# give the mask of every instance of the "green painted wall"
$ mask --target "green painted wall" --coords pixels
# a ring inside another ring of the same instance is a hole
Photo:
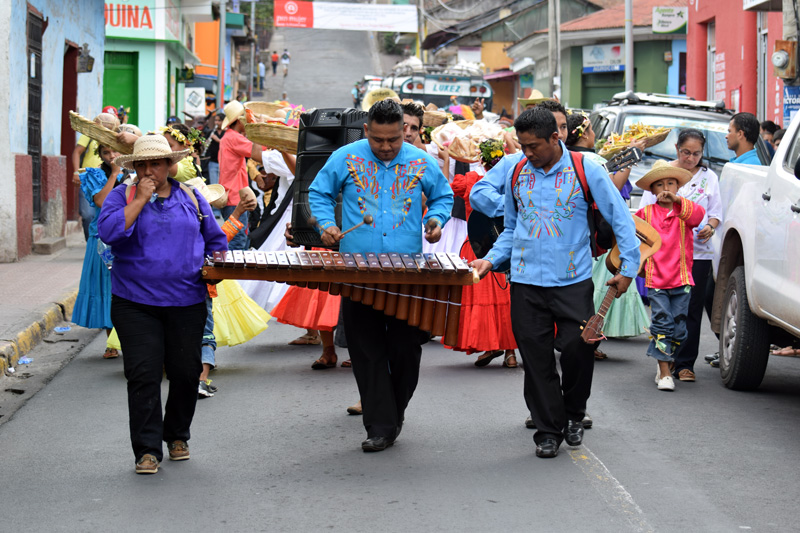
[[[614,93],[625,91],[625,82],[624,73],[616,72],[589,74],[582,74],[582,47],[571,47],[570,52],[570,58],[568,72],[562,72],[563,77],[568,74],[569,78],[566,82],[565,102],[570,107],[578,107],[591,109],[593,105],[611,98]],[[647,41],[635,43],[634,48],[635,73],[634,90],[640,92],[667,93],[669,64],[664,61],[664,52],[671,50],[671,41]]]
[[[156,126],[154,118],[156,114],[155,89],[156,83],[154,66],[156,65],[155,46],[154,42],[127,40],[107,39],[105,45],[105,50],[109,51],[130,52],[138,52],[138,67],[137,71],[138,81],[138,108],[136,112],[139,121],[137,125],[143,132],[152,131]],[[104,93],[103,102],[115,101],[113,95]],[[159,113],[163,113],[163,102],[158,109]]]

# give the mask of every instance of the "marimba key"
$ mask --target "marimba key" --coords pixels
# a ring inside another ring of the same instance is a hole
[[[450,252],[446,254],[453,264],[455,268],[457,273],[463,273],[470,272],[471,268],[458,254]]]
[[[425,256],[421,253],[416,253],[413,257],[419,271],[425,271],[427,268],[427,262],[424,257]]]
[[[438,261],[441,266],[444,273],[449,274],[455,273],[455,267],[452,263],[446,252],[437,252],[436,255]]]
[[[381,265],[376,254],[374,253],[367,253],[365,258],[368,264],[368,267],[370,271],[376,272],[381,270]]]
[[[267,264],[267,268],[273,269],[277,269],[279,266],[278,260],[275,252],[265,252]]]
[[[298,256],[301,265],[301,269],[308,270],[312,268],[312,263],[307,251],[303,251],[298,252]]]
[[[225,254],[225,262],[224,267],[227,268],[232,268],[235,266],[234,261],[233,252],[231,251],[226,251]]]
[[[214,252],[213,253],[213,265],[216,267],[224,267],[225,263],[225,251],[216,251]]]
[[[331,252],[330,254],[332,259],[335,270],[340,271],[346,268],[345,262],[343,258],[341,253],[337,252]]]
[[[412,255],[410,254],[401,254],[401,258],[404,267],[407,272],[414,272],[418,271],[418,267]]]
[[[244,252],[241,250],[234,250],[233,253],[234,268],[244,268],[245,266]]]
[[[353,256],[354,255],[350,253],[345,252],[340,254],[346,270],[350,271],[354,271],[358,270],[357,264]]]
[[[356,266],[359,271],[363,271],[368,270],[369,266],[363,254],[361,253],[353,253],[353,258],[356,263]]]
[[[267,268],[267,263],[266,254],[263,252],[258,251],[260,252],[255,252],[256,260],[257,264],[257,268],[261,268],[263,269]]]
[[[429,270],[433,272],[442,272],[442,267],[439,262],[434,253],[424,253],[423,255],[427,264]]]
[[[393,270],[396,271],[404,271],[405,269],[403,262],[399,253],[390,253],[389,258],[391,262]]]
[[[307,252],[311,262],[313,269],[322,269],[324,266],[320,256],[320,252],[316,251]]]
[[[275,252],[278,265],[279,268],[289,268],[289,262],[285,251],[278,251],[276,252]]]
[[[283,253],[285,253],[291,269],[301,269],[301,263],[298,256],[296,251],[287,250]]]

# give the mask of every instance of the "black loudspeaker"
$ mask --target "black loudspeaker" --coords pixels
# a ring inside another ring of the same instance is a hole
[[[364,138],[363,126],[367,118],[367,113],[358,109],[312,109],[300,116],[296,173],[297,186],[295,191],[292,216],[292,228],[294,240],[297,244],[309,247],[324,247],[321,241],[318,228],[309,224],[308,220],[312,216],[308,201],[308,191],[311,184],[332,153],[339,148],[354,141]],[[341,198],[339,198],[335,209],[336,223],[341,229]]]

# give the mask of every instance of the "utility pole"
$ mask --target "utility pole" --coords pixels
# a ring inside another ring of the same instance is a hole
[[[250,4],[251,6],[250,23],[252,40],[250,46],[250,65],[249,88],[248,94],[250,99],[253,99],[254,82],[253,84],[255,63],[255,41],[256,37],[255,30],[255,16],[256,0],[251,0]],[[260,72],[259,74],[259,82],[260,80]]]
[[[226,45],[226,18],[227,0],[220,0],[219,5],[220,10],[219,29],[218,73],[217,91],[216,102],[216,108],[218,111],[223,109],[224,105],[224,94],[225,90],[224,83],[224,61]]]
[[[560,0],[548,0],[548,30],[549,76],[549,94],[553,96],[560,87]]]
[[[626,91],[634,91],[634,53],[633,30],[632,15],[632,0],[625,0],[625,87]]]

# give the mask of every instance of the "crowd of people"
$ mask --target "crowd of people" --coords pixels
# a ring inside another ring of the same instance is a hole
[[[712,236],[723,219],[717,175],[703,161],[706,139],[701,131],[689,128],[679,132],[674,161],[658,161],[635,185],[644,191],[634,220],[630,207],[630,168],[609,173],[594,150],[596,138],[587,116],[569,112],[555,99],[541,98],[528,104],[503,137],[480,143],[480,163],[457,161],[435,144],[422,142],[424,110],[418,103],[388,99],[375,103],[368,112],[363,139],[341,147],[330,156],[309,188],[309,202],[323,245],[352,253],[454,252],[469,262],[482,281],[464,289],[456,344],[447,348],[475,356],[474,367],[485,367],[498,357],[506,368],[524,367],[524,394],[537,457],[556,457],[563,441],[577,447],[593,421],[586,411],[595,362],[609,357],[600,348],[601,338],[652,336],[645,354],[656,360],[656,389],[674,392],[677,382],[695,382],[703,311],[710,312]],[[127,381],[130,430],[137,474],[157,473],[166,441],[170,461],[189,459],[190,428],[197,401],[220,393],[209,377],[216,364],[216,347],[246,342],[265,330],[271,318],[302,330],[290,344],[322,346],[311,369],[352,368],[360,398],[346,411],[362,416],[366,437],[360,448],[377,453],[395,444],[405,421],[405,412],[418,383],[423,344],[431,341],[431,334],[356,301],[316,290],[263,281],[205,283],[199,274],[206,257],[219,250],[282,251],[294,246],[291,222],[297,156],[255,144],[244,135],[244,105],[234,99],[219,111],[188,125],[173,119],[157,131],[143,134],[135,126],[120,124],[112,106],[95,120],[119,132],[117,140],[132,149],[123,156],[87,137],[80,138],[74,154],[75,180],[80,186],[87,247],[73,323],[108,331],[105,359],[121,356]],[[755,148],[759,135],[776,147],[783,131],[745,112],[732,116],[727,141],[737,163],[760,164]],[[471,246],[466,222],[477,213],[489,219],[503,218],[503,229],[490,251],[478,259]],[[583,341],[581,327],[601,306],[608,289],[616,292],[616,301],[604,315],[604,337]],[[614,232],[614,250],[600,250],[593,222],[600,216]],[[661,239],[661,250],[649,252],[636,236],[642,222]],[[478,99],[471,107],[477,120],[496,120]],[[160,407],[162,370],[170,382],[166,406]],[[357,226],[369,214],[373,219],[345,235],[341,229]],[[340,362],[335,346],[346,348],[349,356]],[[606,267],[606,255],[616,261],[613,270]],[[341,220],[334,214],[341,197]],[[274,76],[279,56],[271,56]],[[639,291],[633,279],[644,279]]]

